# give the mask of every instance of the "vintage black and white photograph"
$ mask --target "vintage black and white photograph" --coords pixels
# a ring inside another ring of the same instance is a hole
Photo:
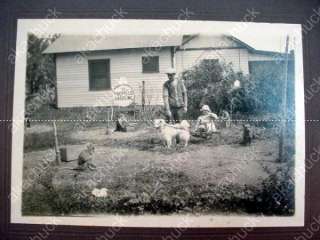
[[[61,224],[107,225],[109,219],[119,216],[123,217],[125,226],[176,226],[185,215],[189,217],[188,227],[236,227],[248,222],[242,219],[253,219],[251,226],[298,226],[304,224],[304,107],[301,26],[296,24],[253,23],[256,12],[250,12],[242,22],[193,21],[189,19],[192,12],[181,11],[176,20],[122,20],[123,12],[115,11],[115,19],[103,20],[68,20],[51,18],[40,20],[19,20],[16,51],[13,136],[11,213],[13,222],[42,223],[55,216]]]

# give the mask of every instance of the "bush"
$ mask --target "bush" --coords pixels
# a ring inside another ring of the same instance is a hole
[[[256,83],[257,93],[261,102],[260,108],[257,110],[273,113],[277,113],[282,111],[282,105],[284,83],[285,63],[284,59],[279,58],[277,61],[250,61],[249,65],[251,77]],[[294,111],[294,62],[291,60],[289,60],[288,65],[287,95],[287,111]]]
[[[293,165],[285,168],[279,168],[276,173],[271,175],[266,179],[262,181],[262,189],[255,194],[254,199],[255,205],[251,205],[248,209],[249,212],[257,212],[261,211],[264,215],[293,215],[295,207],[295,191],[294,180],[293,176],[294,170]]]
[[[188,90],[188,102],[190,115],[194,117],[198,116],[200,107],[205,104],[209,105],[214,112],[218,113],[222,110],[226,110],[230,112],[244,114],[255,114],[268,113],[277,114],[282,110],[281,107],[283,95],[282,91],[284,82],[283,79],[285,70],[283,61],[277,62],[260,61],[256,62],[250,62],[250,75],[245,76],[242,72],[235,72],[232,67],[232,64],[227,64],[223,62],[204,60],[197,65],[183,72],[181,76],[185,81],[186,86]],[[288,112],[294,112],[294,63],[289,60],[288,77],[287,104]],[[240,83],[240,87],[235,88],[234,84],[237,79]]]
[[[188,93],[188,102],[189,112],[192,117],[195,117],[199,115],[199,108],[205,104],[209,105],[214,112],[218,113],[223,110],[237,112],[235,111],[246,112],[252,112],[255,107],[258,103],[258,99],[254,91],[254,82],[248,76],[244,76],[243,73],[234,71],[231,64],[227,64],[216,61],[202,61],[201,63],[188,70],[184,71],[182,74],[182,79],[184,79]],[[234,85],[236,81],[240,82],[240,86],[238,88]]]
[[[91,194],[92,190],[87,186],[82,185],[75,182],[64,187],[54,188],[52,185],[52,178],[56,170],[53,168],[39,178],[40,187],[33,186],[33,187],[24,191],[23,196],[23,214],[28,215],[61,215],[85,213],[143,214],[145,213],[162,214],[185,213],[212,213],[223,212],[228,214],[233,213],[245,213],[254,214],[277,215],[281,216],[294,214],[294,186],[291,180],[293,168],[286,169],[286,171],[280,170],[278,172],[263,180],[261,184],[254,186],[249,186],[237,184],[212,184],[195,182],[182,172],[173,169],[169,167],[163,167],[155,165],[143,168],[133,176],[124,176],[121,178],[116,178],[110,183],[106,185],[102,182],[98,184],[98,187],[107,187],[108,191],[108,196],[99,198]]]

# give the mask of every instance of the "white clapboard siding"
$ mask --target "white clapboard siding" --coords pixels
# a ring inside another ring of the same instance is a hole
[[[189,69],[193,66],[199,64],[201,60],[208,59],[218,59],[220,62],[231,63],[234,70],[237,71],[241,71],[246,74],[250,73],[249,72],[248,63],[248,53],[247,49],[216,49],[212,50],[181,50],[176,53],[176,63],[177,71],[180,73],[185,70]]]
[[[134,88],[136,103],[141,105],[141,99],[142,81],[145,81],[146,95],[146,102],[155,105],[162,104],[162,86],[167,78],[165,72],[171,65],[171,56],[169,48],[164,48],[153,55],[159,55],[159,73],[142,73],[142,57],[147,55],[144,49],[133,49],[113,51],[90,52],[85,54],[75,53],[71,53],[57,54],[56,60],[57,68],[58,107],[62,108],[67,107],[94,106],[101,105],[108,106],[112,105],[112,94],[111,90],[107,91],[89,91],[89,80],[88,59],[110,59],[111,87],[118,85],[120,79],[126,79],[127,83]]]
[[[162,90],[163,84],[167,79],[165,72],[167,68],[171,67],[171,52],[169,47],[163,47],[155,52],[151,52],[144,48],[101,51],[82,53],[65,53],[57,54],[56,60],[58,97],[58,107],[102,106],[112,106],[112,91],[89,91],[89,77],[88,60],[93,59],[110,59],[111,86],[113,87],[119,84],[119,80],[125,80],[134,90],[136,103],[141,104],[142,81],[145,81],[145,92],[146,104],[157,105],[162,105]],[[179,73],[191,68],[205,59],[217,59],[221,62],[230,63],[235,71],[241,71],[245,74],[249,74],[249,61],[256,61],[275,60],[277,56],[265,54],[248,52],[248,49],[224,36],[198,36],[186,43],[175,53],[174,60],[177,71]],[[149,56],[154,55],[159,56],[159,73],[142,74],[142,56]]]

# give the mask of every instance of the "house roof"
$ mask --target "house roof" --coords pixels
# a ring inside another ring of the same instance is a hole
[[[224,35],[228,38],[244,48],[248,49],[249,52],[257,54],[272,56],[282,57],[286,56],[286,54],[281,52],[272,51],[260,50],[253,47],[241,40],[233,36],[229,35]]]
[[[45,49],[43,53],[55,53],[76,52],[106,50],[128,49],[139,48],[166,47],[176,46],[180,46],[182,43],[183,36],[173,36],[175,35],[166,36],[163,38],[159,35],[130,36],[109,36],[75,35],[62,35],[52,43],[49,47]]]
[[[166,36],[162,37],[161,35],[138,35],[134,36],[130,35],[112,36],[105,36],[83,35],[62,35],[52,43],[49,47],[45,49],[43,53],[47,54],[54,53],[79,52],[91,51],[106,50],[132,49],[137,48],[146,48],[169,47],[177,47],[182,46],[191,41],[195,38],[200,36],[197,34],[191,34],[189,35],[174,35]],[[264,51],[256,49],[248,44],[235,37],[231,35],[222,35],[225,37],[236,43],[239,46],[249,50],[249,52],[258,54],[267,55],[285,55],[284,53],[269,51]]]
[[[239,45],[243,47],[244,48],[248,49],[250,51],[254,51],[255,49],[251,46],[237,38],[231,35],[224,35],[225,37],[235,42]]]

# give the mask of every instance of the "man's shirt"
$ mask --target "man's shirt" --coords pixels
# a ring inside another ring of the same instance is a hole
[[[163,90],[163,95],[164,97],[168,97],[169,106],[172,107],[184,107],[185,103],[184,102],[184,96],[186,93],[186,89],[183,80],[176,80],[172,81],[167,81],[164,83]]]

